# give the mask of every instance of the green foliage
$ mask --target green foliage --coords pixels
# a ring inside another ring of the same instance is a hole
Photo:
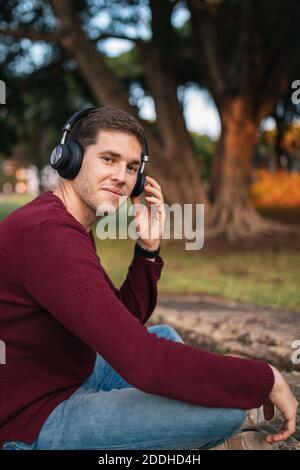
[[[121,80],[129,82],[129,81],[136,80],[142,77],[143,71],[141,65],[139,61],[138,53],[136,47],[134,47],[128,51],[124,52],[116,57],[111,57],[107,56],[105,59],[108,65],[116,74]]]
[[[191,135],[194,148],[198,158],[201,164],[202,172],[202,176],[205,182],[209,183],[211,176],[211,172],[213,156],[214,156],[216,143],[213,139],[206,135],[201,135],[195,132],[192,132]]]
[[[91,103],[93,99],[90,92],[75,68],[71,66],[59,53],[52,63],[35,71],[30,77],[12,77],[6,74],[0,65],[1,78],[5,80],[8,93],[7,100],[7,112],[0,115],[1,153],[8,155],[14,153],[15,145],[19,144],[23,160],[22,164],[33,163],[41,169],[49,160],[49,154],[61,137],[61,128],[66,119],[77,110],[85,105],[86,101]]]

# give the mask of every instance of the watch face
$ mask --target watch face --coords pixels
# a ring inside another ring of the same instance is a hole
[[[55,165],[60,159],[62,155],[62,150],[60,146],[57,146],[52,152],[50,158],[51,165]]]

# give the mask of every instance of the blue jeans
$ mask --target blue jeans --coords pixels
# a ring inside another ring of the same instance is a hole
[[[210,448],[222,443],[240,430],[245,419],[245,410],[234,408],[213,408],[194,405],[162,396],[146,393],[129,384],[98,354],[93,372],[71,396],[56,407],[45,421],[37,438],[31,445],[19,441],[13,442],[7,440],[2,448],[8,450],[52,450],[89,449],[93,450],[126,449],[148,450],[199,449]],[[148,327],[149,332],[173,341],[184,342],[178,333],[169,325],[156,325]]]

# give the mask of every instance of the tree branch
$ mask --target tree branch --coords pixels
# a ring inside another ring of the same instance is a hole
[[[255,5],[253,0],[248,0],[240,4],[240,29],[235,50],[228,75],[230,85],[235,89],[239,89],[246,94],[250,92],[255,93],[257,92],[257,88],[263,77],[265,65],[263,57],[261,38],[257,31],[256,18],[257,13],[255,9]]]
[[[220,48],[213,19],[212,18],[208,3],[202,0],[188,0],[187,3],[191,13],[191,17],[193,28],[194,47],[196,59],[202,72],[206,76],[215,100],[220,103],[226,86],[224,74],[224,66],[219,48]]]
[[[78,64],[80,72],[88,84],[97,102],[109,106],[119,107],[129,112],[133,112],[133,107],[131,107],[128,101],[128,91],[120,82],[114,71],[108,67],[104,56],[96,47],[95,43],[88,37],[86,32],[83,28],[75,9],[73,0],[66,0],[62,3],[61,0],[51,0],[51,4],[58,20],[61,33],[61,41],[62,47],[66,50],[68,55]]]
[[[15,29],[6,29],[0,28],[0,35],[4,36],[8,36],[23,39],[21,38],[26,38],[34,40],[38,40],[60,44],[61,40],[61,37],[59,33],[53,33],[41,32],[19,28]]]
[[[269,58],[261,84],[258,96],[259,96],[258,107],[261,108],[261,114],[266,113],[271,113],[277,101],[288,93],[288,89],[292,76],[295,71],[300,58],[300,53],[299,48],[289,47],[287,46],[290,45],[297,44],[298,35],[298,31],[296,27],[292,27],[290,18],[286,17],[281,22],[281,33],[280,37],[283,38],[274,50],[273,55]],[[297,10],[294,15],[296,19]]]
[[[259,95],[260,99],[258,103],[258,108],[260,111],[260,117],[261,119],[271,113],[276,102],[287,93],[293,71],[299,59],[299,54],[286,53],[286,47],[282,47],[278,60],[272,71],[268,74],[263,82]]]

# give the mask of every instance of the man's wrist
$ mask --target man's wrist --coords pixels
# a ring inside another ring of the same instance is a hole
[[[272,370],[274,375],[274,380],[273,387],[270,393],[275,392],[275,393],[279,390],[280,390],[284,387],[286,382],[284,378],[280,372],[275,367],[268,363]]]
[[[160,249],[160,242],[156,242],[158,243],[152,245],[146,244],[142,241],[137,239],[136,244],[144,250],[149,251],[155,251],[159,249]]]
[[[160,250],[160,246],[159,245],[156,249],[152,249],[144,248],[140,243],[136,242],[134,251],[135,253],[135,254],[151,259],[155,259],[159,254]]]

